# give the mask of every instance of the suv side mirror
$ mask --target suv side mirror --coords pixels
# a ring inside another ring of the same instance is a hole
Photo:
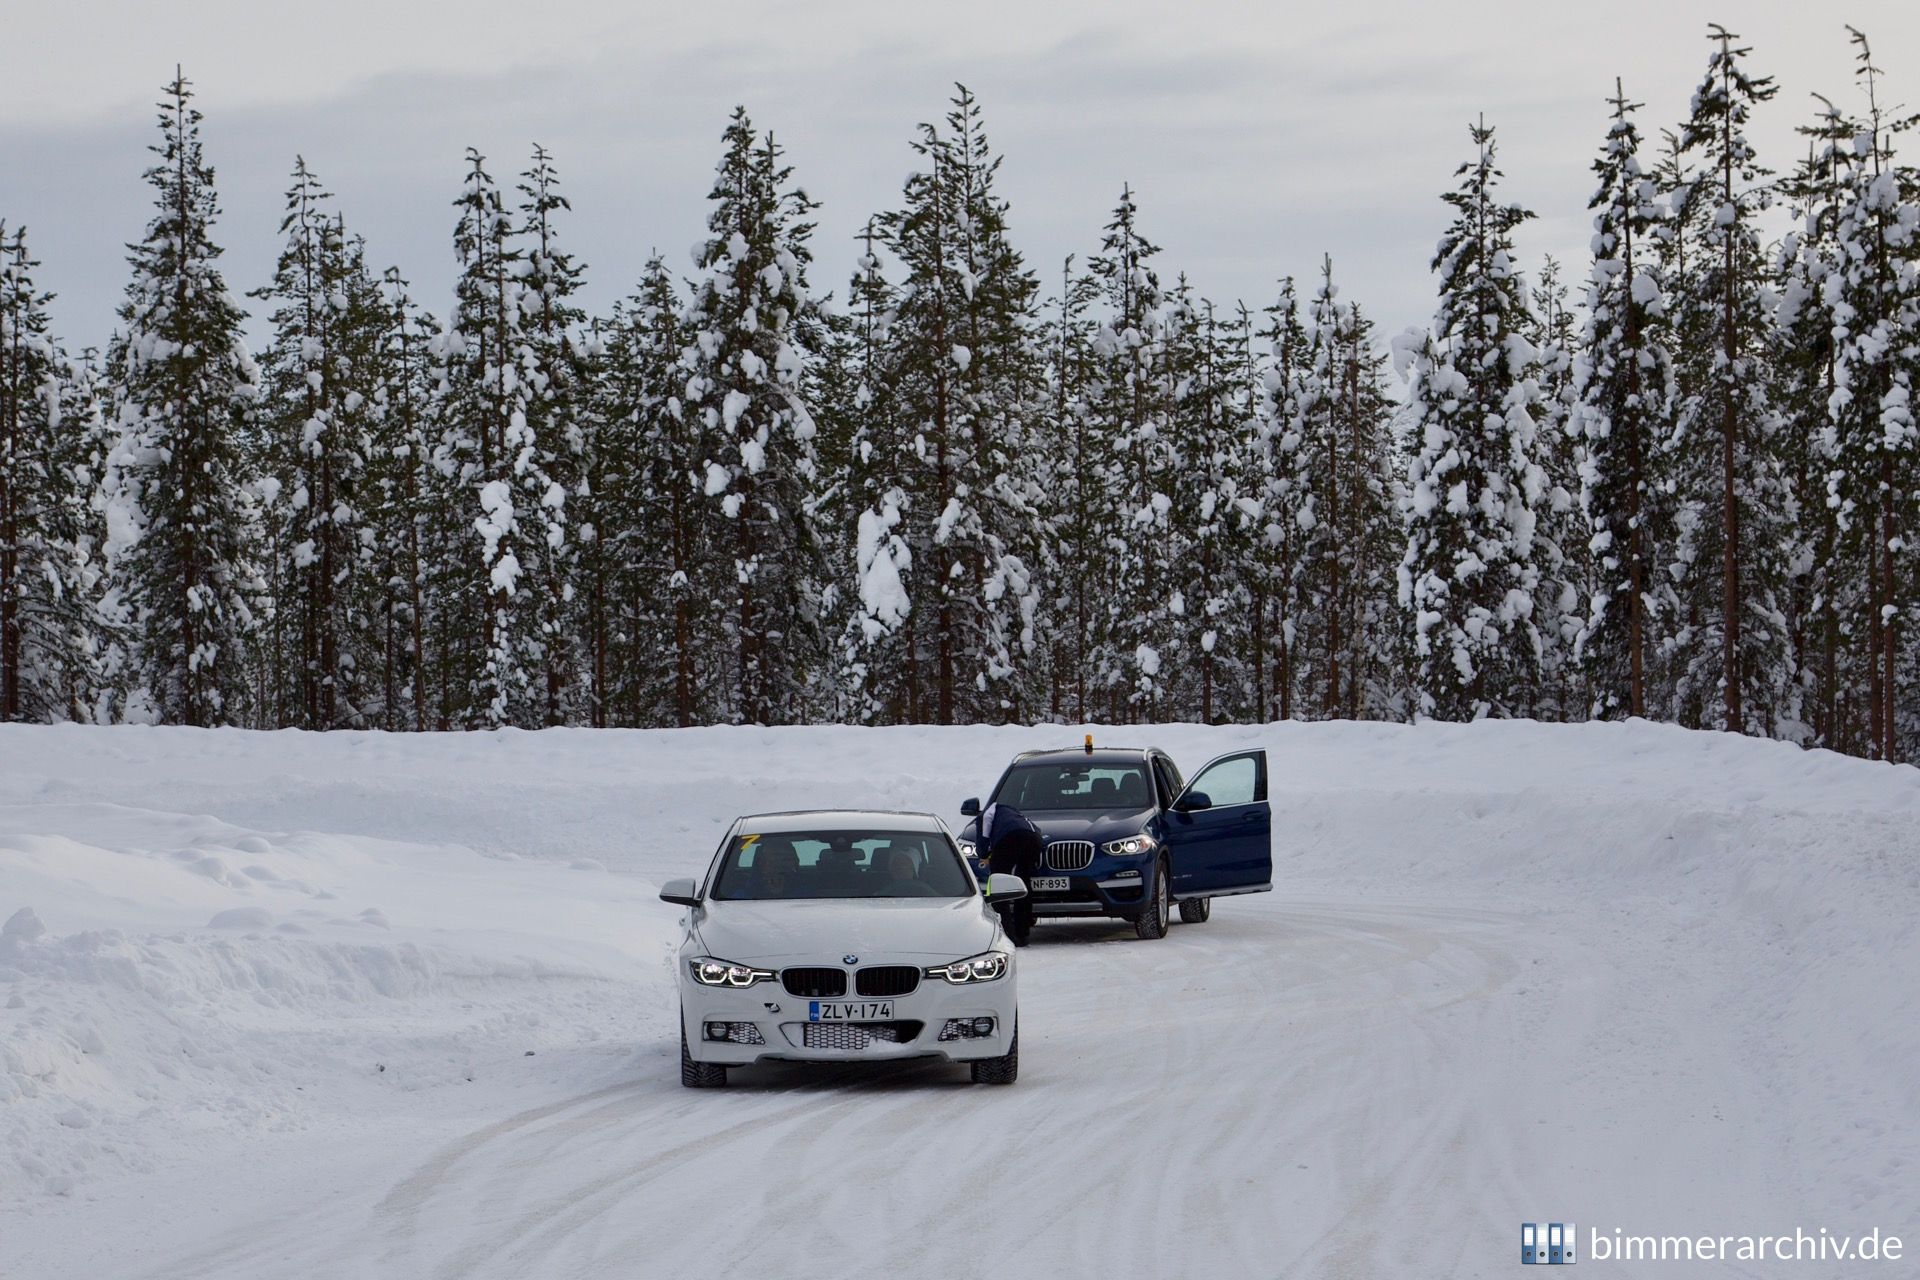
[[[1209,809],[1213,806],[1210,798],[1205,792],[1189,791],[1179,802],[1177,807],[1182,811],[1190,812]]]
[[[659,895],[662,900],[673,904],[697,908],[701,903],[695,882],[689,878],[677,878],[668,881],[662,886]]]
[[[981,811],[979,798],[968,798],[961,803],[960,810],[961,817],[977,817]]]

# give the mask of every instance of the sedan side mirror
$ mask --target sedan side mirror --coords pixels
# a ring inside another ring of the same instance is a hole
[[[689,878],[677,878],[667,881],[662,887],[659,895],[662,900],[673,904],[697,908],[701,903],[695,882]]]
[[[993,873],[989,875],[986,888],[989,901],[997,903],[1023,898],[1028,895],[1027,885],[1021,877],[1005,873]]]
[[[1209,809],[1213,806],[1210,798],[1205,792],[1190,791],[1179,802],[1177,807],[1182,811],[1190,812]]]
[[[960,810],[961,817],[977,817],[981,810],[980,801],[976,798],[968,798],[961,803]]]

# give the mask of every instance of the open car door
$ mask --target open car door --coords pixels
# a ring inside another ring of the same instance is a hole
[[[1200,768],[1174,802],[1165,824],[1174,869],[1173,886],[1176,897],[1270,891],[1272,878],[1271,828],[1266,751],[1252,750],[1221,756]]]

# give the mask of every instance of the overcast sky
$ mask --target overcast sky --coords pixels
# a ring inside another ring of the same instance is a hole
[[[911,127],[943,113],[953,80],[976,91],[1003,166],[1015,240],[1052,289],[1063,254],[1090,254],[1124,181],[1136,188],[1144,233],[1162,246],[1163,277],[1184,269],[1205,295],[1264,306],[1281,274],[1311,277],[1329,252],[1345,296],[1361,300],[1390,332],[1431,314],[1430,256],[1447,214],[1438,197],[1468,149],[1467,124],[1481,112],[1497,127],[1509,195],[1539,213],[1522,243],[1530,258],[1552,251],[1584,270],[1592,157],[1603,134],[1614,75],[1622,75],[1649,137],[1681,118],[1707,58],[1706,23],[1717,16],[1754,46],[1753,70],[1778,77],[1782,90],[1753,131],[1765,162],[1784,170],[1805,147],[1794,135],[1818,91],[1855,102],[1846,22],[1866,29],[1895,100],[1920,105],[1920,5],[1909,0],[1559,3],[1153,3],[975,0],[960,4],[559,2],[344,0],[294,7],[233,0],[10,0],[0,55],[0,218],[27,225],[61,334],[74,345],[105,340],[125,280],[124,243],[140,236],[150,212],[142,179],[157,93],[178,60],[196,84],[224,207],[219,233],[229,287],[243,292],[270,276],[286,174],[298,152],[328,183],[377,264],[398,263],[431,309],[444,313],[453,275],[451,232],[465,146],[479,146],[506,187],[536,141],[554,152],[575,211],[565,235],[590,268],[587,305],[602,309],[630,288],[653,247],[683,271],[701,230],[720,132],[735,102],[777,136],[820,210],[814,288],[842,293],[864,217],[892,203],[911,164]]]

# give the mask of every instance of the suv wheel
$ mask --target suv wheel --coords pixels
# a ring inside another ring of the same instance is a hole
[[[1178,903],[1180,918],[1183,923],[1192,924],[1204,923],[1210,918],[1211,906],[1211,898],[1189,898]]]
[[[1009,1085],[1016,1081],[1018,1073],[1018,1034],[1016,1020],[1015,1029],[1007,1053],[999,1057],[974,1060],[970,1064],[972,1082],[976,1084]]]
[[[681,1030],[681,1083],[687,1088],[716,1088],[725,1086],[727,1078],[726,1065],[697,1062],[690,1057],[683,1016]]]
[[[1145,940],[1164,938],[1168,930],[1171,910],[1170,897],[1170,868],[1164,857],[1156,864],[1152,891],[1134,919],[1137,938]]]

